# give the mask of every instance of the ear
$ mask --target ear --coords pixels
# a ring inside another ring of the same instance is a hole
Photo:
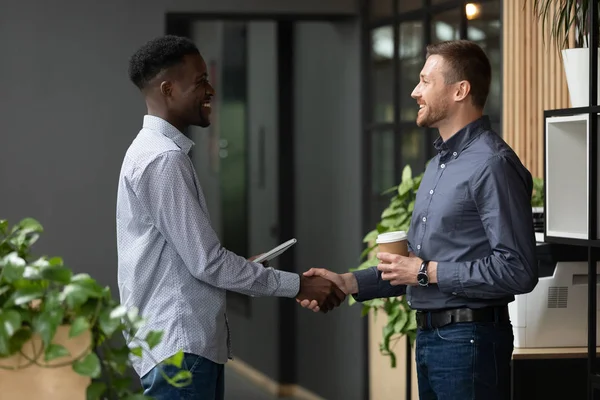
[[[171,97],[173,89],[173,87],[172,82],[168,81],[162,81],[160,85],[160,91],[163,96],[167,97]]]
[[[470,93],[471,86],[469,81],[464,80],[459,82],[458,81],[455,91],[454,97],[455,101],[459,102],[465,100],[465,99]]]

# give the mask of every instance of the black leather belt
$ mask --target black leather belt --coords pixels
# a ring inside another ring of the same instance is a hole
[[[488,307],[477,309],[462,308],[433,311],[417,311],[416,318],[418,328],[423,329],[433,329],[442,327],[450,324],[464,322],[487,322],[506,323],[510,321],[508,306],[500,306],[498,307]]]

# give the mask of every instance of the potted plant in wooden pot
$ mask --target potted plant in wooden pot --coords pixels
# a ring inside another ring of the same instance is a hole
[[[44,229],[36,220],[28,218],[11,227],[6,220],[0,220],[0,398],[13,399],[76,400],[93,399],[142,399],[146,397],[133,390],[129,370],[132,357],[141,357],[144,349],[158,345],[163,333],[152,331],[142,340],[134,339],[135,347],[130,348],[118,338],[124,333],[132,338],[144,322],[135,309],[127,309],[114,300],[108,287],[103,287],[88,274],[74,274],[59,257],[32,257],[31,248]],[[167,377],[173,385],[188,385],[191,377],[188,371],[182,371],[174,377]],[[180,352],[165,362],[180,366],[184,354]]]
[[[413,178],[411,167],[407,165],[403,170],[401,183],[397,186],[388,189],[384,194],[394,193],[390,200],[389,206],[382,212],[381,219],[374,230],[370,231],[362,240],[368,245],[361,255],[361,259],[365,260],[360,266],[352,270],[365,269],[377,265],[378,261],[376,257],[377,247],[375,240],[379,234],[394,231],[404,231],[408,232],[416,197],[416,194],[422,178],[422,174]],[[409,336],[412,345],[416,337],[416,328],[415,311],[410,308],[404,297],[394,297],[390,298],[369,300],[362,303],[363,310],[363,316],[373,311],[375,316],[380,309],[389,317],[383,329],[380,350],[382,354],[390,357],[391,368],[396,368],[396,357],[392,348],[394,343],[402,336]],[[355,304],[354,299],[350,297],[350,304]]]
[[[544,34],[548,31],[561,53],[572,107],[584,107],[589,105],[589,32],[589,12],[592,2],[588,0],[533,0],[533,11],[536,18],[541,21]]]
[[[401,393],[406,392],[406,368],[407,362],[411,364],[412,387],[416,387],[416,373],[414,363],[414,356],[410,350],[416,338],[417,327],[415,317],[416,311],[411,309],[404,296],[366,301],[362,303],[362,315],[369,317],[369,366],[371,385],[370,400],[382,400],[393,397],[401,399]],[[366,234],[363,240],[366,246],[360,257],[363,262],[351,271],[368,268],[377,265],[378,261],[376,257],[377,247],[375,240],[378,234],[393,231],[408,231],[414,208],[416,194],[422,179],[422,174],[413,177],[410,166],[405,166],[400,184],[387,190],[384,194],[393,194],[387,208],[382,212],[381,217],[374,230]],[[418,395],[417,390],[413,388],[411,397],[415,400]],[[349,305],[355,304],[353,298],[349,296]],[[386,385],[376,384],[385,380]]]

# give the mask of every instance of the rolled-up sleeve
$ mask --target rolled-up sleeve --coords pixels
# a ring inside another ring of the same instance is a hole
[[[299,275],[292,273],[266,268],[261,264],[248,261],[245,258],[223,248],[210,223],[208,212],[199,201],[201,190],[196,184],[191,161],[187,155],[179,151],[174,150],[162,153],[153,160],[134,177],[132,184],[133,191],[146,209],[152,222],[170,245],[174,247],[193,277],[216,287],[254,296],[266,296],[295,297],[299,290]]]
[[[444,293],[480,299],[492,299],[531,292],[538,282],[538,271],[535,250],[535,238],[531,205],[531,175],[518,172],[525,169],[515,164],[519,161],[500,155],[492,157],[470,180],[470,189],[484,227],[491,250],[491,254],[483,258],[466,262],[438,262],[437,275],[439,289]]]
[[[392,286],[389,281],[381,279],[381,272],[375,267],[371,267],[366,269],[355,271],[353,273],[357,281],[358,287],[358,293],[353,296],[356,301],[361,302],[377,298],[383,298],[400,296],[406,294],[406,285]]]

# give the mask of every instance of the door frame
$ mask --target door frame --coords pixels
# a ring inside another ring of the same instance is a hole
[[[295,189],[296,185],[295,176],[294,141],[295,137],[294,122],[294,67],[295,63],[294,50],[294,23],[299,22],[341,22],[360,21],[362,30],[366,25],[361,14],[339,13],[196,13],[169,12],[165,16],[165,33],[191,38],[191,27],[193,22],[213,20],[242,21],[269,21],[277,23],[278,121],[278,200],[278,241],[283,242],[295,235]],[[297,384],[297,353],[289,349],[296,349],[297,337],[296,327],[298,306],[293,302],[279,299],[279,346],[280,384]],[[296,267],[294,246],[279,256],[282,270],[295,272]],[[369,342],[368,335],[369,329],[368,318],[363,318],[362,328],[363,332],[363,342],[360,349],[368,360]],[[363,365],[363,389],[362,398],[369,398],[369,364]],[[358,50],[362,52],[365,47],[363,43]]]

